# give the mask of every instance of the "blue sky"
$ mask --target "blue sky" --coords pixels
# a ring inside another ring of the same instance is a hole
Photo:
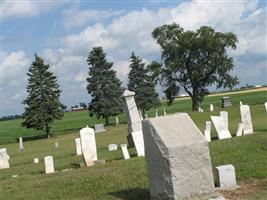
[[[91,99],[86,90],[86,79],[88,71],[86,60],[89,52],[93,46],[102,46],[107,53],[108,59],[114,63],[114,68],[124,85],[127,83],[127,77],[130,53],[134,51],[143,58],[146,63],[160,59],[160,49],[151,36],[153,29],[161,25],[174,22],[178,23],[187,30],[195,30],[204,24],[214,27],[216,31],[227,32],[231,31],[237,35],[239,42],[235,51],[229,51],[230,55],[234,57],[235,68],[233,74],[238,76],[242,85],[249,84],[267,84],[267,61],[266,54],[267,50],[266,3],[262,1],[134,1],[114,1],[1,1],[1,46],[1,115],[19,114],[23,112],[22,102],[26,95],[25,89],[27,82],[26,73],[32,61],[35,51],[51,66],[52,71],[58,76],[58,80],[62,90],[61,100],[65,105],[69,106],[84,102],[88,103]]]

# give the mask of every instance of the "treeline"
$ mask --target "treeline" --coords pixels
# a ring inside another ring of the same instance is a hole
[[[11,115],[7,116],[4,116],[0,118],[0,121],[4,121],[16,119],[21,118],[21,115]]]

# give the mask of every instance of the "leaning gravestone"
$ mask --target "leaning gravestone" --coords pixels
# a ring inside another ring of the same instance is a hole
[[[128,128],[128,137],[127,135],[129,146],[132,146],[133,143],[137,151],[138,156],[144,156],[145,154],[144,149],[144,145],[142,127],[141,120],[135,101],[134,97],[135,93],[128,90],[125,90],[123,94],[124,100],[125,110],[127,118]]]
[[[76,153],[77,157],[79,155],[82,155],[81,142],[80,138],[75,138]]]
[[[163,113],[165,117],[167,115],[165,107],[163,107]]]
[[[83,156],[86,166],[90,166],[94,165],[94,161],[98,160],[97,159],[97,152],[95,136],[94,129],[90,128],[88,126],[80,130],[80,135],[82,152]]]
[[[10,168],[9,161],[10,158],[8,154],[7,155],[7,151],[6,148],[2,148],[1,150],[0,148],[0,169],[3,169]]]
[[[222,97],[221,101],[222,99],[222,102],[221,107],[224,108],[232,106],[230,97],[229,96],[226,96]]]
[[[209,142],[211,141],[211,122],[210,121],[206,121],[205,125],[205,129],[204,134],[206,141]]]
[[[23,142],[23,138],[21,137],[19,137],[19,151],[23,151],[24,149]]]
[[[46,174],[53,173],[54,173],[54,166],[53,157],[51,156],[46,156],[45,158],[44,156],[45,170]]]
[[[216,169],[216,183],[219,187],[224,188],[237,186],[236,182],[235,169],[233,165],[229,164],[227,165],[217,166]]]
[[[251,119],[250,109],[248,105],[242,105],[241,107],[240,105],[241,120],[243,127],[243,131],[244,135],[247,134],[252,134],[253,132],[252,120]]]
[[[225,119],[224,121],[223,117],[219,116],[210,116],[211,119],[217,132],[218,136],[219,139],[223,139],[230,138],[232,137],[228,129],[225,125]]]
[[[123,153],[124,159],[126,160],[130,159],[130,156],[127,148],[127,144],[122,144],[120,145]]]
[[[95,124],[95,133],[98,133],[106,131],[104,127],[104,124]]]
[[[242,136],[243,128],[243,126],[241,122],[240,124],[239,122],[238,127],[236,134],[237,138],[239,136]]]
[[[223,120],[224,126],[226,129],[229,129],[228,126],[229,128],[228,123],[228,112],[226,111],[222,111],[220,112],[220,116],[221,116]]]
[[[176,200],[185,199],[196,196],[212,193],[214,189],[212,170],[208,144],[200,131],[189,116],[187,113],[180,113],[173,115],[163,116],[142,121],[144,137],[146,158],[149,179],[150,181],[150,193],[151,199],[155,199],[159,200],[164,199],[169,199]]]

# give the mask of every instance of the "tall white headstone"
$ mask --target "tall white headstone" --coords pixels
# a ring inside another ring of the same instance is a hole
[[[88,126],[80,130],[80,135],[82,152],[83,156],[86,166],[90,166],[94,165],[94,161],[98,160],[97,159],[97,152],[95,136],[94,129],[90,128]]]
[[[123,94],[124,100],[125,109],[127,118],[128,128],[128,134],[129,132],[128,138],[128,142],[131,147],[131,142],[132,140],[137,151],[138,156],[143,156],[145,155],[144,150],[144,144],[143,139],[142,126],[140,117],[135,101],[134,97],[135,93],[128,90],[125,90]]]
[[[163,112],[165,117],[167,115],[165,107],[163,107]]]
[[[21,137],[19,137],[19,149],[20,151],[24,150],[23,142],[23,138]]]
[[[252,120],[251,119],[250,109],[248,105],[242,105],[241,107],[240,105],[241,120],[243,127],[243,131],[244,135],[248,134],[252,134],[253,132]]]
[[[243,104],[241,100],[240,102],[240,106],[244,105]]]
[[[265,102],[264,106],[265,104],[265,107],[267,113],[267,102]]]
[[[206,121],[205,125],[205,129],[204,134],[206,141],[209,142],[211,141],[211,122],[210,121]]]
[[[53,157],[51,156],[46,156],[45,158],[44,156],[45,170],[46,174],[53,173],[54,173],[54,166]]]
[[[81,142],[80,138],[75,138],[76,151],[76,155],[82,155]]]
[[[225,126],[225,122],[223,118],[224,117],[218,116],[210,116],[211,119],[217,132],[218,136],[219,139],[223,139],[230,138],[232,137],[229,131]]]
[[[128,144],[122,144],[120,145],[123,153],[124,159],[126,160],[130,159],[130,156],[128,152],[127,145]]]
[[[8,154],[7,155],[7,151],[6,148],[2,148],[1,150],[0,148],[0,169],[3,169],[10,168],[9,161],[10,158]]]
[[[155,113],[155,117],[158,117],[158,109],[156,109]]]
[[[238,125],[237,133],[236,131],[236,136],[242,136],[243,128],[242,122],[241,124],[240,122]]]
[[[213,112],[214,111],[214,107],[213,104],[210,104],[210,112]]]
[[[221,111],[220,114],[221,118],[222,116],[224,126],[226,127],[224,128],[228,130],[229,129],[228,126],[229,128],[228,121],[228,112],[226,111]]]
[[[119,119],[117,115],[115,118],[115,125],[119,125]]]

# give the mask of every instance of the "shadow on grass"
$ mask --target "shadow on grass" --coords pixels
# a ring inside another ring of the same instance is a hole
[[[81,167],[80,164],[81,163],[72,163],[70,164],[71,168],[77,169]]]
[[[113,196],[121,199],[122,200],[149,200],[150,198],[149,190],[148,189],[140,188],[135,188],[133,189],[123,190],[115,192],[110,193],[110,195],[114,195]]]

